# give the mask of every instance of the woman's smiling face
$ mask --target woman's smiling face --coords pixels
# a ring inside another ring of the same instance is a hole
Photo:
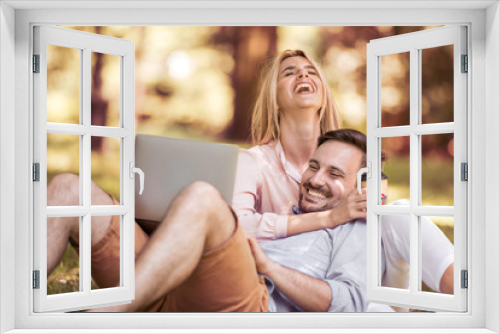
[[[301,109],[305,108],[317,111],[321,108],[323,99],[323,85],[315,67],[305,58],[300,56],[293,56],[285,59],[281,62],[278,75],[277,96],[278,105],[281,111],[289,109]]]

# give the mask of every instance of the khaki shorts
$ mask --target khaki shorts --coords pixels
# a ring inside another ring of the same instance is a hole
[[[197,267],[188,279],[160,300],[152,302],[146,311],[177,312],[268,312],[268,292],[263,277],[257,274],[254,259],[242,228],[236,222],[236,227],[232,236],[222,245],[203,254]],[[119,280],[120,266],[119,256],[120,250],[120,216],[113,216],[108,232],[102,240],[92,248],[91,263],[92,276],[97,285],[101,288],[114,287]],[[135,256],[139,254],[149,239],[148,235],[135,222]]]

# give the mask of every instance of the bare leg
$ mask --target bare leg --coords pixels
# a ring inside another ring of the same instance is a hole
[[[440,282],[440,291],[441,293],[450,294],[454,294],[454,264],[452,263],[444,272]]]
[[[70,239],[78,245],[79,239],[79,217],[53,217],[47,219],[47,276],[51,273],[61,260],[63,254]],[[75,206],[79,205],[79,176],[74,174],[65,173],[55,176],[47,186],[47,206]],[[111,222],[111,216],[92,216],[91,227],[92,232],[91,239],[92,246],[96,244],[103,238],[107,231]],[[112,205],[113,202],[109,195],[92,182],[91,187],[91,205]]]
[[[235,229],[235,219],[226,202],[214,187],[204,182],[195,182],[181,191],[179,195],[174,200],[162,222],[142,251],[136,259],[135,282],[136,289],[135,300],[128,304],[91,310],[97,312],[129,312],[141,310],[160,298],[179,285],[188,278],[195,269],[203,253],[221,245],[230,238]]]

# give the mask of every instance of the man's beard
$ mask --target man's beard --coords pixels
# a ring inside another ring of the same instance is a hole
[[[320,212],[332,209],[335,206],[332,200],[332,195],[330,191],[325,187],[314,187],[309,182],[303,185],[306,189],[311,190],[318,192],[322,194],[326,197],[326,202],[323,206],[319,207],[313,203],[305,201],[303,197],[304,197],[303,191],[300,192],[299,201],[299,209],[304,213],[316,212]]]

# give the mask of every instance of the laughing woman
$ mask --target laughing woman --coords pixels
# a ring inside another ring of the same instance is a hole
[[[247,232],[261,239],[275,239],[325,228],[332,228],[357,218],[366,218],[366,194],[351,193],[346,199],[333,209],[305,214],[297,214],[295,205],[299,199],[299,188],[302,174],[309,165],[309,160],[317,146],[317,138],[325,132],[341,127],[339,114],[331,92],[319,67],[305,52],[298,50],[287,50],[280,54],[272,64],[265,78],[253,112],[252,125],[252,138],[255,146],[250,149],[240,151],[233,204],[234,209],[242,225]],[[433,267],[424,268],[423,279],[432,289],[445,293],[453,293],[453,247],[440,230],[429,220],[424,220],[424,231],[428,230],[432,238],[428,240],[430,247],[424,247],[422,263]],[[409,257],[409,242],[405,245],[405,237],[410,223],[402,224],[388,219],[382,232],[385,246],[386,274],[383,280],[388,286],[406,288]],[[320,198],[326,194],[310,191],[310,195]]]
[[[332,228],[356,218],[365,217],[366,195],[352,194],[346,202],[334,209],[329,211],[289,216],[292,205],[297,203],[301,178],[317,145],[317,138],[323,133],[340,128],[340,118],[334,99],[324,77],[316,63],[301,50],[287,50],[276,58],[266,76],[253,112],[252,127],[252,138],[255,146],[248,150],[241,150],[239,159],[233,207],[238,215],[242,225],[248,232],[260,238],[279,238],[304,232],[327,228]]]

